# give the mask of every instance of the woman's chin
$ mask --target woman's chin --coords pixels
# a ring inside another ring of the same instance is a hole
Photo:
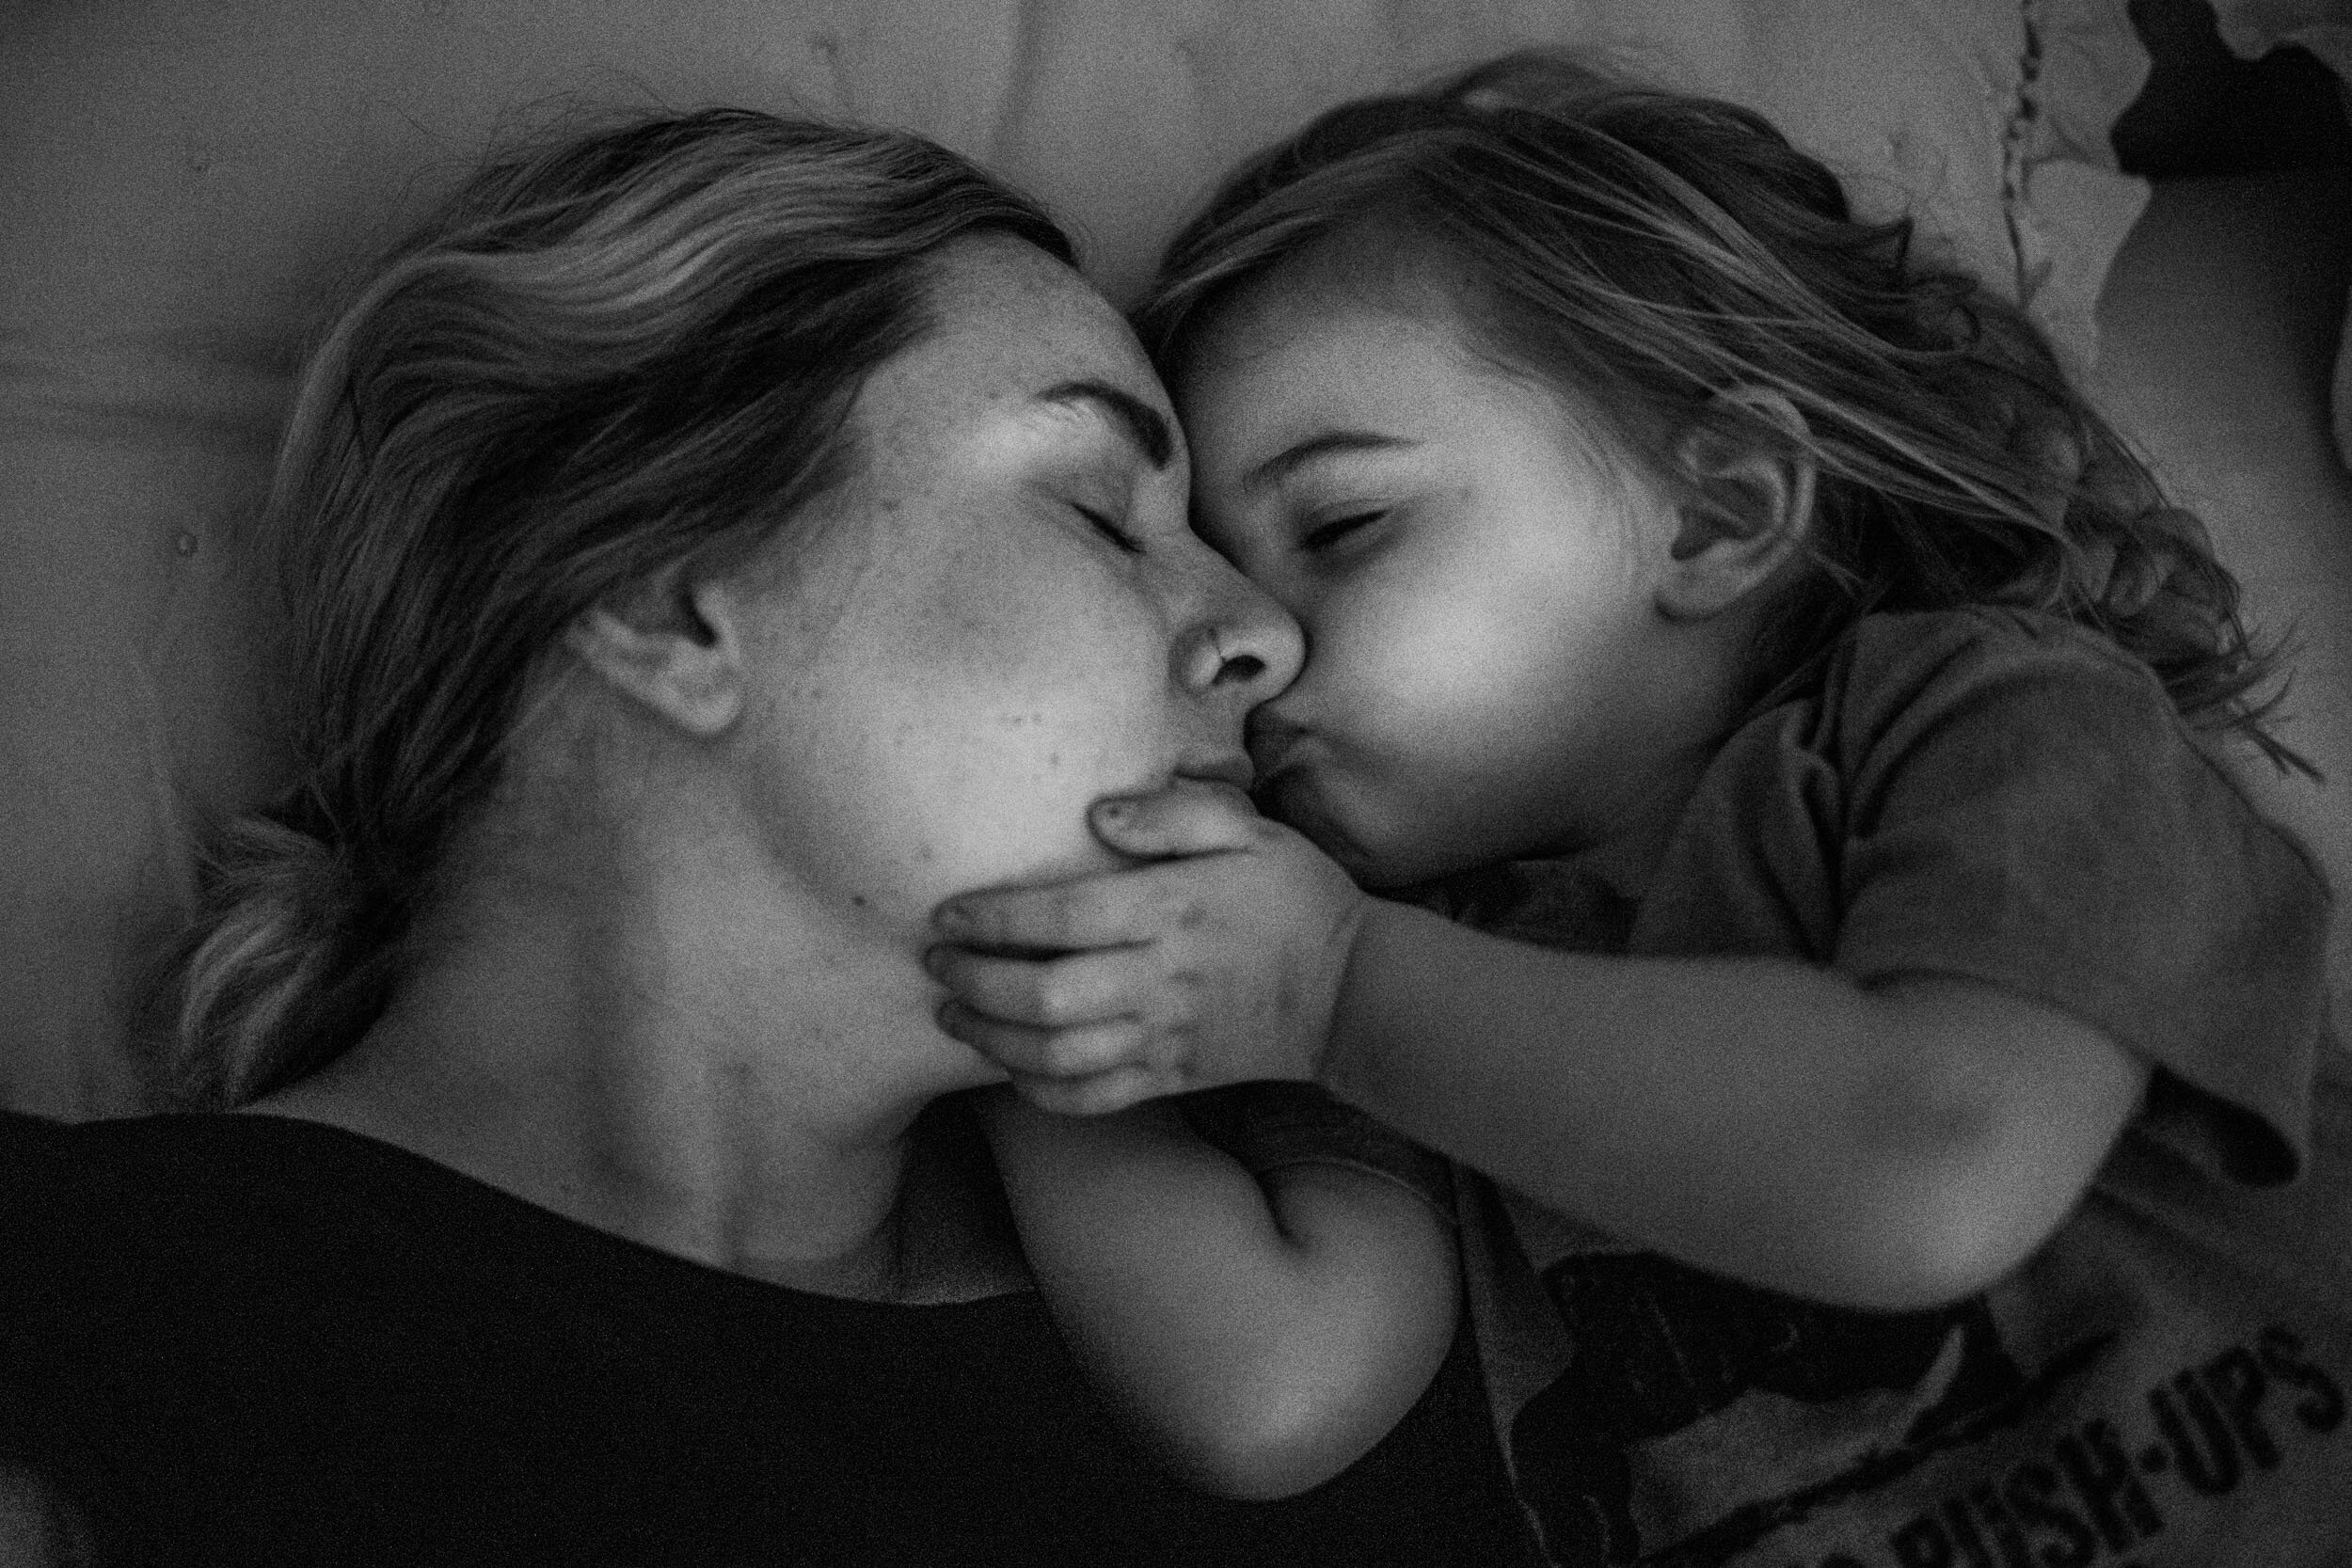
[[[963,858],[941,891],[941,898],[995,888],[1043,885],[1122,869],[1138,863],[1089,835],[1057,837],[1051,841],[1009,843],[976,847],[981,851]]]

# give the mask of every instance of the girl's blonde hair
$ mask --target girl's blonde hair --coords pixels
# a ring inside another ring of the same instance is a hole
[[[165,1091],[184,1103],[239,1104],[310,1071],[353,1041],[385,1005],[453,827],[491,784],[533,664],[577,614],[671,562],[739,556],[846,476],[856,459],[846,419],[866,372],[929,331],[926,259],[959,235],[1007,232],[1071,262],[1070,242],[1041,211],[954,154],[911,135],[836,128],[724,109],[631,124],[496,158],[393,255],[334,325],[300,384],[266,513],[291,612],[300,782],[276,808],[229,824],[203,865],[203,901],[161,999]]]
[[[2192,725],[2242,735],[2280,766],[2311,770],[2266,728],[2276,652],[2255,648],[2238,613],[2239,590],[2192,515],[2168,504],[2143,465],[2077,390],[2026,314],[1970,277],[1919,256],[1910,220],[1859,221],[1835,176],[1753,112],[1727,103],[1623,84],[1553,54],[1508,55],[1426,92],[1356,100],[1239,167],[1169,246],[1136,325],[1165,375],[1179,377],[1192,339],[1222,302],[1315,245],[1354,245],[1438,283],[1484,357],[1572,396],[1689,503],[1710,504],[1695,476],[1674,471],[1675,437],[1708,426],[1812,464],[1820,477],[1808,545],[1816,569],[1785,598],[1758,653],[1757,689],[1789,690],[1856,619],[1869,613],[1996,603],[2055,611],[2096,629],[2153,668]],[[1777,391],[1804,417],[1793,430],[1724,392],[1739,388]]]

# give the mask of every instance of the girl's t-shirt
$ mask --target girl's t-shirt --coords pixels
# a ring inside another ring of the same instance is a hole
[[[2149,1097],[2078,1211],[2024,1267],[1981,1296],[1931,1312],[1868,1313],[1832,1308],[1729,1282],[1621,1243],[1464,1170],[1456,1180],[1471,1311],[1520,1503],[1554,1561],[1814,1568],[2089,1568],[2095,1564],[2343,1564],[2352,1554],[2352,1093],[2327,1017],[2324,880],[2299,847],[2256,813],[2144,667],[2070,622],[2024,611],[1979,610],[1867,617],[1836,650],[1817,689],[1756,715],[1728,740],[1685,800],[1661,802],[1635,857],[1512,864],[1459,880],[1441,894],[1450,913],[1487,930],[1556,947],[1642,955],[1780,955],[1868,979],[1906,973],[1951,974],[1999,985],[2087,1022],[2154,1066]]]

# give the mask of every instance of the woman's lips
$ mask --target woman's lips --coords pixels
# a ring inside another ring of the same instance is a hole
[[[1175,776],[1228,784],[1246,793],[1250,791],[1260,776],[1249,755],[1237,752],[1184,760],[1174,770]]]

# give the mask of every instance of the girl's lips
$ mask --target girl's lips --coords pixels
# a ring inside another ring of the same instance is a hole
[[[1248,742],[1250,754],[1256,765],[1256,775],[1263,784],[1271,784],[1275,775],[1291,766],[1293,753],[1309,732],[1286,720],[1253,715],[1248,726]]]
[[[1360,881],[1372,864],[1320,785],[1316,769],[1302,759],[1263,778],[1252,797],[1263,815],[1296,830]]]

